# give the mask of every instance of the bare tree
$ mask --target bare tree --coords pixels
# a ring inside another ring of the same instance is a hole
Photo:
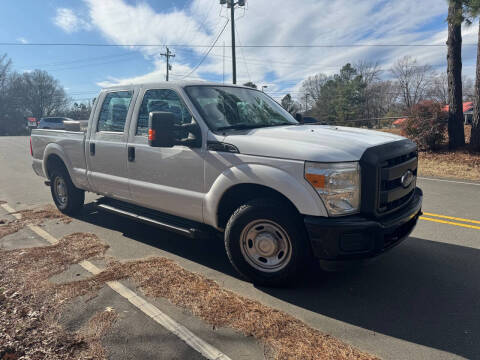
[[[381,111],[378,106],[379,104],[377,100],[379,96],[382,96],[378,92],[381,88],[381,86],[378,86],[380,82],[380,76],[382,72],[379,66],[378,62],[372,62],[363,60],[365,61],[360,61],[355,64],[354,67],[357,71],[357,74],[360,75],[362,80],[365,85],[363,88],[364,108],[364,112],[363,117],[367,119],[381,116]]]
[[[45,71],[40,70],[36,70],[32,72],[23,74],[18,85],[21,90],[21,94],[20,95],[23,99],[25,107],[33,116],[38,118],[46,116],[51,116],[66,111],[69,101],[67,96],[63,88],[56,79],[55,79]]]
[[[310,106],[310,108],[320,99],[322,90],[326,82],[330,79],[327,75],[321,73],[309,77],[303,81],[301,88],[301,94],[300,99],[302,104],[306,104],[305,110],[306,112]]]
[[[448,77],[446,73],[442,72],[434,77],[432,80],[431,88],[429,93],[431,99],[432,99],[443,104],[448,104]]]
[[[301,110],[302,106],[297,102],[293,100],[290,94],[286,94],[281,100],[281,106],[287,111],[291,114],[294,115]]]
[[[416,59],[409,56],[406,56],[397,61],[391,69],[391,72],[393,76],[398,83],[401,101],[405,108],[409,109],[420,101],[428,97],[428,93],[431,87],[433,74],[433,71],[430,65],[419,65]]]
[[[379,66],[378,62],[372,62],[365,60],[356,62],[353,67],[357,70],[357,74],[361,76],[368,87],[368,85],[381,80],[381,74],[383,70]]]

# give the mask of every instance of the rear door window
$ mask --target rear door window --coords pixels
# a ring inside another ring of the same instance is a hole
[[[133,93],[133,91],[119,91],[117,92],[111,92],[106,95],[101,108],[97,127],[97,131],[124,132],[125,124]]]

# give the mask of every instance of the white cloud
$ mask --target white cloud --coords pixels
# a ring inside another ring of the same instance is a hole
[[[237,44],[260,45],[322,44],[329,45],[370,44],[446,44],[446,2],[436,0],[372,0],[368,1],[346,0],[258,1],[248,1],[248,8],[243,17],[243,9],[237,11]],[[128,2],[124,0],[84,0],[88,10],[90,24],[98,29],[105,38],[116,44],[170,44],[177,55],[173,62],[174,74],[187,74],[198,62],[207,49],[203,47],[186,48],[173,45],[185,44],[208,45],[212,43],[225,23],[226,8],[220,14],[220,6],[217,0],[192,0],[189,6],[181,10],[173,9],[163,12],[156,11],[145,2]],[[446,62],[446,46],[434,47],[399,47],[345,46],[338,47],[294,48],[290,47],[248,48],[237,48],[237,75],[239,84],[251,80],[260,85],[269,85],[268,92],[274,93],[280,90],[296,91],[301,81],[308,76],[320,72],[331,74],[338,71],[345,63],[363,60],[376,61],[386,70],[397,60],[406,55],[416,57],[420,63],[429,63],[442,69]],[[111,74],[108,80],[99,83],[104,86],[118,83],[164,80],[165,60],[157,54],[165,49],[154,47],[133,48],[142,53],[154,63],[154,71],[138,70],[138,76],[126,79],[120,79]],[[211,54],[193,76],[207,78],[213,75],[222,77],[223,67],[223,44],[230,45],[230,28],[227,27]],[[470,69],[468,64],[475,61],[475,47],[464,47],[464,58],[465,70]],[[476,42],[476,27],[464,28],[464,44]],[[228,79],[231,72],[230,48],[226,47],[225,70]]]
[[[23,44],[28,44],[29,42],[26,38],[22,37],[20,37],[16,39],[17,41]]]
[[[166,73],[166,68],[165,63],[159,61],[155,61],[155,70],[151,72],[141,75],[129,78],[119,78],[111,76],[106,80],[98,82],[97,85],[101,87],[107,87],[117,85],[123,85],[144,83],[165,81]],[[175,71],[170,73],[171,80],[179,80],[184,76],[181,76],[191,71],[190,67],[186,65],[177,64],[175,67]],[[194,79],[197,80],[203,80],[199,77],[194,75],[188,79],[190,80]]]
[[[92,27],[88,22],[77,15],[75,13],[72,9],[64,8],[58,8],[54,20],[55,25],[56,25],[65,31],[65,32],[70,33],[76,32],[80,30],[88,30]]]

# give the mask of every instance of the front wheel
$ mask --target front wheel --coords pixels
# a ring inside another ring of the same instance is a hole
[[[69,215],[73,215],[79,212],[83,206],[85,197],[85,194],[83,190],[76,188],[72,182],[68,173],[65,169],[54,169],[50,176],[50,186],[53,199],[58,209],[63,213]]]
[[[280,286],[289,285],[299,274],[308,262],[310,250],[305,231],[300,217],[295,211],[285,204],[274,199],[259,199],[248,202],[237,209],[231,217],[227,224],[225,234],[225,245],[228,256],[232,264],[239,273],[249,280],[258,285],[273,286]]]

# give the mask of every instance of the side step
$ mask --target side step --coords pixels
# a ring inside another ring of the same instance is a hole
[[[212,235],[213,231],[209,227],[204,224],[198,223],[175,216],[127,203],[117,200],[106,198],[102,198],[96,201],[96,206],[105,211],[138,221],[191,238],[205,238]]]

